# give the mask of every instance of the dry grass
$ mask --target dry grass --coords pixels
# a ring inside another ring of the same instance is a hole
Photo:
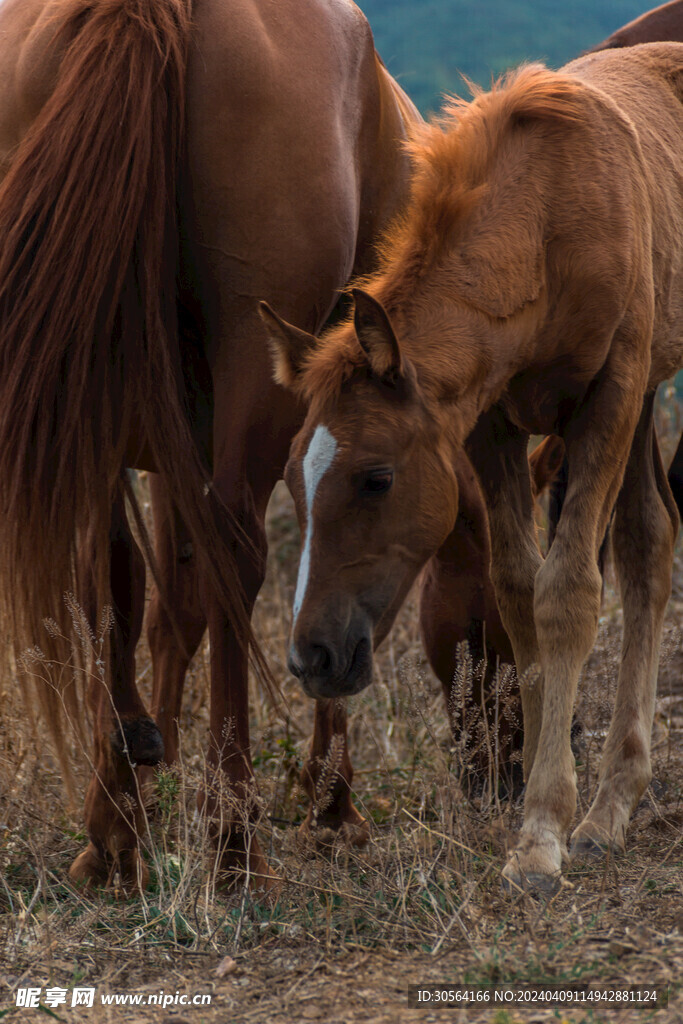
[[[683,662],[679,625],[683,608],[683,560],[680,549],[664,644],[655,727],[653,783],[636,813],[623,860],[569,870],[566,884],[550,904],[501,894],[498,871],[521,820],[521,807],[485,797],[468,803],[457,784],[462,757],[453,744],[439,686],[426,668],[419,643],[415,599],[411,596],[378,658],[375,685],[349,702],[349,735],[356,803],[373,824],[370,847],[358,853],[339,845],[324,856],[301,844],[296,830],[307,809],[297,780],[312,728],[312,704],[287,677],[284,660],[299,537],[286,492],[278,488],[268,516],[272,551],[268,580],[257,610],[257,628],[287,698],[286,713],[275,712],[266,697],[252,688],[252,745],[262,804],[261,837],[271,861],[288,881],[275,907],[254,901],[245,889],[228,897],[216,892],[214,864],[205,821],[196,812],[195,793],[203,771],[207,726],[208,660],[205,646],[189,673],[184,706],[182,764],[157,775],[158,810],[143,839],[154,880],[143,897],[130,899],[116,890],[88,895],[73,890],[65,879],[68,866],[85,841],[79,808],[66,811],[59,776],[40,738],[24,727],[16,696],[7,684],[0,748],[0,1011],[16,1019],[30,1011],[13,1007],[16,986],[93,984],[104,992],[211,992],[211,1008],[55,1010],[60,1019],[253,1022],[438,1020],[439,1014],[406,1008],[408,983],[570,982],[659,984],[671,987],[670,1008],[655,1011],[564,1011],[564,1020],[682,1020],[683,930]],[[581,682],[577,768],[582,810],[595,787],[601,738],[609,715],[619,651],[620,613],[609,578],[598,643]],[[469,1022],[559,1019],[553,1010],[505,1010],[450,1015]],[[150,687],[149,656],[143,647],[138,666],[142,689]],[[235,968],[220,978],[215,968],[228,953]]]

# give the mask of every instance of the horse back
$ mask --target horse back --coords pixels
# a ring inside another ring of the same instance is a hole
[[[628,47],[643,43],[665,40],[677,40],[683,42],[683,0],[673,0],[647,12],[616,31],[587,52],[596,52],[606,49]]]
[[[649,43],[627,49],[608,51],[580,58],[565,69],[608,96],[616,107],[614,123],[618,124],[623,138],[631,134],[631,141],[626,147],[631,157],[629,186],[632,194],[632,235],[634,247],[642,246],[651,262],[652,293],[655,298],[652,345],[652,361],[649,384],[653,386],[675,373],[683,358],[683,348],[679,340],[683,335],[683,43]],[[605,147],[613,146],[614,131],[611,139],[605,129]]]

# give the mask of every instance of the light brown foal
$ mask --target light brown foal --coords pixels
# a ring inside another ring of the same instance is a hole
[[[553,890],[567,857],[566,834],[577,804],[570,729],[579,671],[595,639],[602,590],[596,556],[614,505],[614,552],[624,608],[624,639],[616,701],[593,804],[572,835],[573,856],[623,849],[629,816],[650,781],[650,739],[662,620],[671,587],[672,552],[679,519],[662,467],[652,420],[654,390],[683,364],[683,45],[654,44],[585,56],[557,73],[531,65],[468,104],[455,102],[442,120],[413,133],[414,178],[409,209],[384,242],[384,266],[355,291],[355,317],[324,338],[305,340],[265,305],[261,311],[272,338],[277,379],[310,405],[307,419],[292,448],[286,474],[306,536],[295,599],[290,661],[308,695],[331,697],[359,692],[372,681],[372,649],[385,636],[413,579],[452,529],[459,505],[455,461],[464,445],[478,473],[490,511],[493,585],[521,678],[524,714],[525,816],[519,841],[503,871],[507,884]],[[530,432],[562,435],[569,463],[568,490],[552,549],[544,562],[535,543],[526,443]]]

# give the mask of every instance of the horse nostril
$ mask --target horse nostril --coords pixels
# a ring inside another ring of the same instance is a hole
[[[297,678],[301,678],[304,674],[304,669],[294,653],[294,649],[292,648],[289,653],[288,660],[288,668],[291,674]]]
[[[311,643],[303,646],[299,644],[290,648],[288,659],[288,669],[296,678],[313,677],[327,677],[332,674],[334,665],[332,653],[324,644],[316,643]]]
[[[310,648],[310,674],[319,677],[329,675],[332,663],[330,651],[324,646],[319,644],[312,644]]]

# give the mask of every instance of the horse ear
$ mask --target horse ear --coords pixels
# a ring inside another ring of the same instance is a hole
[[[294,389],[306,358],[317,344],[316,337],[288,323],[275,313],[267,303],[259,302],[259,313],[268,331],[273,367],[273,373],[275,381],[288,389]]]
[[[359,343],[369,362],[372,372],[378,377],[384,379],[403,375],[403,364],[399,344],[386,311],[379,301],[360,289],[354,288],[352,292],[355,304],[354,324]]]

